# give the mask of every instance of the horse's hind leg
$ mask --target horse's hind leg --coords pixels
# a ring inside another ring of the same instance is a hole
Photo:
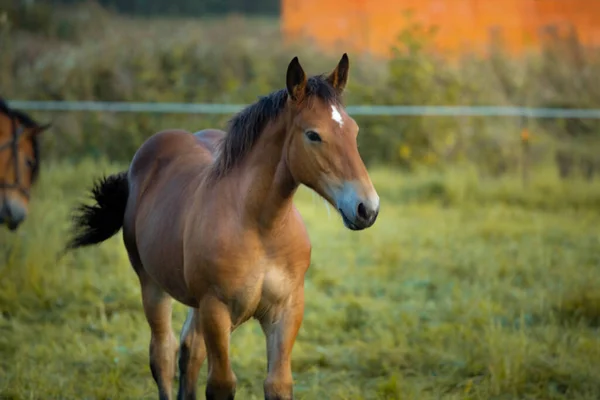
[[[158,286],[142,268],[135,268],[140,280],[143,304],[145,315],[151,330],[151,339],[149,349],[150,367],[152,375],[158,387],[159,395],[159,400],[172,400],[172,384],[175,373],[175,365],[177,353],[177,340],[172,330],[171,322],[172,308],[172,298]]]
[[[180,339],[179,366],[180,376],[178,396],[177,400],[196,400],[196,387],[200,369],[206,357],[206,351],[199,312],[197,309],[190,308],[185,323],[184,323]]]

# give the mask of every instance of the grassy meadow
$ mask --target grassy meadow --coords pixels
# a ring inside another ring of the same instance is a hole
[[[554,171],[539,171],[533,185],[526,190],[510,178],[484,183],[466,167],[441,173],[417,172],[409,175],[386,169],[370,170],[382,202],[380,217],[373,228],[359,233],[345,230],[339,217],[308,190],[302,189],[296,199],[313,241],[313,260],[307,276],[305,317],[293,354],[296,399],[600,399],[600,235],[600,188],[578,181],[559,181]],[[67,235],[70,209],[81,200],[94,177],[124,168],[111,162],[85,160],[77,164],[54,162],[44,166],[27,222],[17,234],[0,231],[0,367],[0,399],[152,399],[157,397],[148,364],[149,330],[144,319],[137,279],[130,267],[119,235],[98,247],[80,250],[57,259]],[[266,366],[265,343],[258,324],[252,320],[233,333],[231,355],[239,384],[237,399],[261,399]],[[175,304],[174,322],[177,335],[185,316],[185,307]],[[198,384],[203,394],[206,372],[205,363]]]

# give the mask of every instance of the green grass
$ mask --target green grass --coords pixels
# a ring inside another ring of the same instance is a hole
[[[371,173],[382,198],[380,218],[372,229],[358,233],[345,230],[339,218],[306,189],[296,197],[313,241],[313,261],[307,277],[305,317],[293,354],[296,399],[600,399],[600,271],[600,190],[580,182],[559,183],[548,171],[536,176],[528,191],[512,180],[480,183],[466,171],[407,176],[380,169]],[[44,168],[29,218],[18,234],[0,231],[0,399],[153,399],[157,396],[147,362],[149,331],[143,315],[138,284],[118,235],[102,245],[68,254],[57,262],[57,255],[64,243],[70,208],[83,197],[95,174],[120,170],[119,166],[88,161],[78,165],[52,164]],[[233,334],[231,355],[238,380],[238,399],[261,399],[266,359],[264,340],[258,324],[252,320]],[[174,320],[178,335],[185,308],[176,304]],[[203,366],[198,386],[203,394],[207,366]]]

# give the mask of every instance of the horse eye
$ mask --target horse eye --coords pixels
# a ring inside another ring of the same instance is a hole
[[[315,142],[321,142],[321,138],[318,133],[317,133],[313,131],[310,131],[306,132],[306,135],[309,140]]]

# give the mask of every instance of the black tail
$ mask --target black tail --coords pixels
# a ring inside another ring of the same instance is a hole
[[[129,192],[127,176],[127,172],[122,172],[99,179],[95,184],[91,191],[92,196],[96,204],[89,206],[83,204],[77,207],[76,212],[73,218],[73,236],[66,246],[66,250],[74,249],[80,247],[97,244],[106,240],[118,233],[122,226]]]

